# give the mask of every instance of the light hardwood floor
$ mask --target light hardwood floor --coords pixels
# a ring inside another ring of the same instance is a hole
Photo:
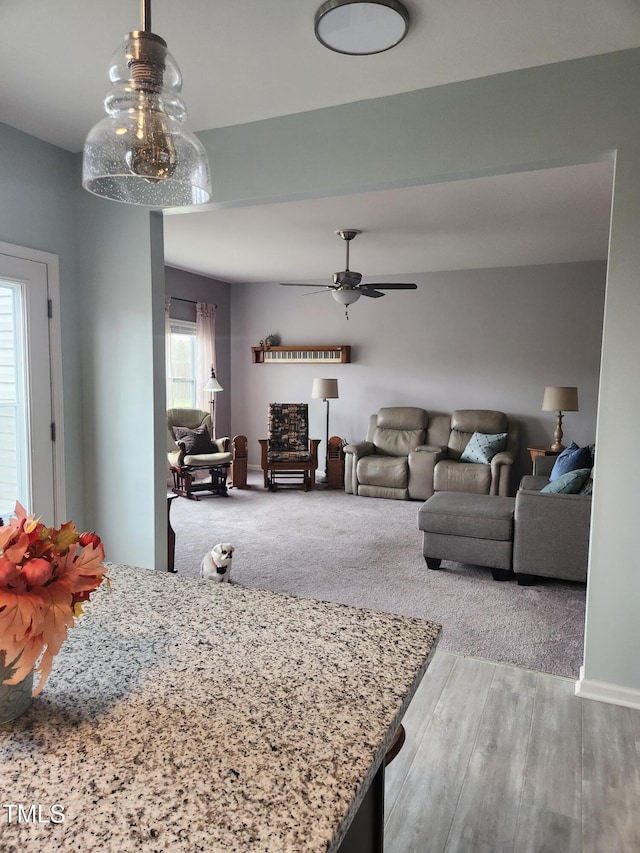
[[[438,650],[403,720],[408,739],[399,755],[386,769],[385,853],[640,853],[640,711],[574,697],[575,681],[439,651]]]

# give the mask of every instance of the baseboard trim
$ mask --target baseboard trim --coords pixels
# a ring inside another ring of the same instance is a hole
[[[640,710],[640,690],[610,683],[584,678],[584,666],[581,666],[579,679],[576,683],[574,694],[580,698],[590,699]]]

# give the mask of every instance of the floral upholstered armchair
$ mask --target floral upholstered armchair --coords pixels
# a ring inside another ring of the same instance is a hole
[[[271,403],[268,407],[268,438],[259,440],[261,447],[261,465],[264,476],[264,487],[274,491],[279,483],[300,481],[306,492],[315,486],[315,474],[318,463],[318,451],[319,439],[308,439],[308,405],[301,403]]]

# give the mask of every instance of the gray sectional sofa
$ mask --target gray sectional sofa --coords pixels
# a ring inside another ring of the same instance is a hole
[[[549,476],[555,461],[555,457],[536,457],[534,464],[534,474],[523,478],[515,498],[514,527],[513,569],[521,584],[525,578],[541,576],[582,582],[586,581],[587,573],[591,510],[591,494],[553,494],[539,491],[549,482]]]

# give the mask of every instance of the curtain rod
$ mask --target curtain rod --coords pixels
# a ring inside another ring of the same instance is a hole
[[[170,299],[173,300],[186,302],[192,304],[196,305],[198,301],[203,301],[201,300],[195,300],[187,299],[179,297],[171,296]],[[213,303],[215,309],[219,306],[215,303]],[[208,303],[206,304],[210,304],[212,303]]]

